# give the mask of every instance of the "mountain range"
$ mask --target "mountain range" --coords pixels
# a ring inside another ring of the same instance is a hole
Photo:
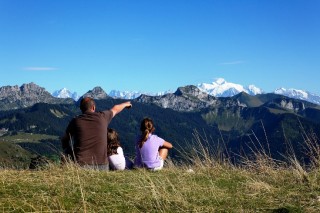
[[[202,91],[210,95],[217,97],[231,97],[240,93],[244,92],[252,96],[265,93],[265,91],[254,85],[244,86],[239,84],[228,82],[222,78],[217,78],[214,82],[210,83],[200,83],[196,86]],[[293,89],[279,88],[270,93],[283,95],[288,97],[311,102],[311,103],[320,104],[320,95],[313,94],[307,91],[297,89]],[[133,91],[127,91],[111,90],[107,95],[113,98],[128,99],[133,99],[137,98],[141,95],[154,96],[160,96],[172,93],[172,91],[167,91],[163,92],[153,93]],[[71,98],[77,101],[81,97],[76,92],[72,92],[65,88],[52,92],[52,96],[59,98]]]
[[[156,123],[157,133],[172,142],[175,147],[187,147],[192,143],[195,130],[199,131],[201,136],[211,138],[209,146],[216,146],[222,143],[228,154],[236,158],[243,151],[247,156],[258,144],[261,149],[268,149],[274,158],[281,159],[287,150],[294,150],[300,160],[306,158],[305,151],[301,148],[309,133],[313,137],[320,133],[320,105],[274,93],[264,93],[253,95],[243,91],[231,97],[216,97],[194,85],[182,86],[174,92],[156,96],[142,94],[138,97],[131,100],[133,105],[132,109],[123,111],[111,122],[110,127],[118,130],[121,137],[121,142],[129,154],[134,150],[132,141],[139,130],[138,125],[143,117],[151,117]],[[55,98],[43,88],[33,83],[20,86],[8,86],[0,88],[0,127],[3,137],[11,137],[16,138],[16,134],[26,133],[36,135],[52,135],[58,137],[62,135],[69,121],[80,112],[77,102],[71,98]],[[96,101],[98,110],[110,109],[114,104],[122,102],[124,100],[111,97],[100,87],[95,87],[83,95],[93,97]],[[37,153],[52,153],[52,148],[50,144],[54,144],[57,149],[61,149],[58,139],[51,141],[45,140],[39,143],[31,143],[26,139],[21,138],[19,145]],[[172,156],[178,155],[178,150],[174,150]],[[252,86],[242,89],[252,89],[258,91]],[[227,85],[221,79],[220,84]]]

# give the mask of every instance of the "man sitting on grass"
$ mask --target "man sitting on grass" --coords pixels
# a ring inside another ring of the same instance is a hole
[[[64,135],[61,140],[63,149],[65,153],[70,156],[77,163],[85,168],[89,168],[103,170],[109,170],[108,158],[107,153],[107,132],[108,126],[114,116],[119,113],[125,108],[129,108],[132,106],[130,102],[125,102],[114,106],[109,110],[107,110],[96,112],[96,108],[95,101],[90,97],[84,97],[80,103],[80,107],[82,114],[72,119],[69,124]]]

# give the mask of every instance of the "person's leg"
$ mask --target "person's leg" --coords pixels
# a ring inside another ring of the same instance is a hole
[[[159,155],[164,161],[167,157],[169,152],[169,149],[165,148],[160,148],[159,151]]]

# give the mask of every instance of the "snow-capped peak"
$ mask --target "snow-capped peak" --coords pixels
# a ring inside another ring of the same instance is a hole
[[[200,90],[216,97],[230,97],[235,95],[241,92],[245,92],[250,95],[256,95],[265,93],[263,90],[255,86],[256,85],[243,86],[239,84],[227,82],[224,78],[217,78],[211,83],[201,83],[197,85]],[[300,99],[301,100],[305,100],[313,103],[320,104],[320,96],[303,90],[295,89],[291,89],[279,88],[272,93],[283,95],[292,98]],[[152,93],[148,92],[126,91],[122,91],[112,90],[108,95],[114,98],[129,99],[134,99],[138,97],[142,94],[153,96],[160,96],[164,95],[168,93],[173,93],[169,90],[164,92]],[[54,97],[63,98],[72,98],[77,101],[79,97],[76,92],[70,92],[68,89],[64,88],[51,93]]]
[[[132,91],[125,91],[111,90],[109,94],[108,95],[114,98],[129,99],[134,99],[138,97],[143,94],[153,96],[160,96],[171,92],[169,89],[169,91],[153,93],[144,92]]]
[[[254,95],[263,93],[263,92],[260,88],[253,86],[255,85],[250,85],[247,87],[245,87],[239,84],[231,83],[227,82],[225,79],[221,78],[217,78],[212,84],[204,83],[198,84],[198,88],[203,91],[206,92],[211,95],[218,97],[228,97],[233,96],[241,92],[245,92],[251,95]]]
[[[71,98],[75,100],[76,102],[79,98],[79,97],[76,92],[72,92],[70,91],[66,88],[62,88],[62,89],[54,91],[52,94],[52,96],[59,98]]]
[[[221,85],[227,83],[225,80],[226,79],[220,78],[216,78],[215,82],[212,83],[215,84]]]
[[[265,92],[263,90],[259,88],[254,85],[249,85],[247,88],[248,92],[249,90],[251,94],[254,95],[261,94]]]
[[[291,89],[279,88],[274,91],[275,95],[276,94],[284,95],[290,97],[303,100],[307,100],[311,97],[316,95],[314,95],[308,92],[301,90],[290,88]],[[320,104],[320,99],[319,102]]]
[[[109,94],[108,95],[114,98],[131,99],[133,99],[139,97],[141,94],[141,92],[137,92],[135,91],[131,92],[129,91],[125,91],[111,90]]]

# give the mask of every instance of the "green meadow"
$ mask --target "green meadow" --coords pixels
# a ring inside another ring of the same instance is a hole
[[[314,154],[309,165],[302,165],[293,155],[288,157],[288,162],[281,162],[271,159],[266,152],[257,152],[253,157],[244,157],[242,162],[236,165],[230,162],[227,157],[217,150],[211,150],[201,142],[183,150],[184,161],[167,160],[164,170],[153,172],[143,169],[137,169],[125,171],[111,171],[107,172],[83,169],[70,162],[63,165],[55,163],[50,164],[36,170],[21,170],[6,168],[0,169],[0,211],[5,212],[320,212],[320,190],[319,147],[315,141],[308,141],[310,150]],[[197,137],[195,141],[201,141],[203,138]]]

